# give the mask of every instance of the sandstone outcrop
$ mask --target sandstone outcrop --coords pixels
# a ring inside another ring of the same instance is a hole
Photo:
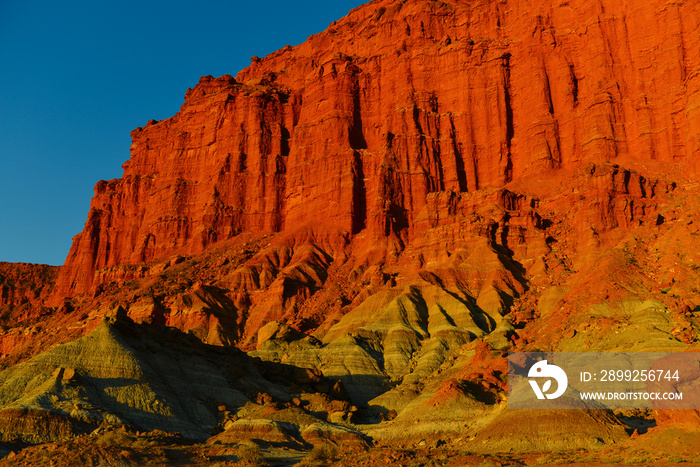
[[[53,288],[54,283],[58,274],[59,267],[24,263],[10,263],[0,262],[0,307],[4,307],[8,305],[17,306],[27,304],[36,306],[41,304],[43,300],[47,299]]]
[[[319,231],[338,229],[376,262],[420,238],[417,219],[436,192],[471,192],[557,169],[574,169],[587,163],[631,158],[679,163],[695,174],[700,141],[700,46],[697,5],[691,1],[670,5],[658,0],[641,7],[626,3],[577,0],[561,6],[550,1],[536,4],[519,2],[383,1],[362,6],[299,46],[285,48],[253,63],[236,76],[204,77],[187,95],[178,115],[132,131],[131,156],[120,179],[97,183],[85,229],[75,238],[53,296],[56,303],[65,296],[94,291],[101,281],[95,271],[117,265],[141,263],[172,254],[192,254],[243,231],[278,232],[313,223]],[[601,206],[602,225],[614,223],[617,215]]]

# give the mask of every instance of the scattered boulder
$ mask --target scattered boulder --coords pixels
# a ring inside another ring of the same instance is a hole
[[[296,384],[303,385],[312,385],[320,383],[322,381],[323,377],[321,372],[317,370],[309,368],[295,368],[293,377]]]
[[[63,371],[62,376],[62,380],[65,381],[70,382],[74,381],[78,378],[78,374],[74,368],[67,368]]]

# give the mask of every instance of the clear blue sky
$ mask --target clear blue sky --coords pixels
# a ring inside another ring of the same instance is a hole
[[[122,176],[121,164],[129,158],[130,131],[152,119],[164,119],[175,114],[183,102],[185,91],[197,83],[201,75],[233,75],[249,64],[251,55],[263,56],[288,44],[298,44],[361,4],[363,0],[295,1],[268,0],[263,2],[246,1],[112,0],[69,1],[41,0],[0,0],[0,261],[63,264],[73,237],[83,229],[95,182]]]

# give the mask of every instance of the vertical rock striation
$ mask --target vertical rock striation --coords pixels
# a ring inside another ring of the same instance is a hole
[[[448,198],[427,196],[437,192],[465,192],[501,187],[520,178],[557,169],[574,169],[589,163],[631,158],[682,163],[694,174],[700,149],[700,6],[695,2],[629,2],[576,0],[532,2],[513,0],[471,2],[414,0],[398,1],[378,0],[362,6],[299,46],[285,48],[253,62],[236,76],[206,77],[186,93],[184,105],[174,117],[133,130],[131,154],[121,179],[98,182],[84,230],[76,236],[52,297],[57,302],[69,295],[89,292],[99,285],[94,272],[104,267],[145,262],[172,254],[191,254],[243,232],[277,232],[312,225],[316,231],[343,232],[363,251],[381,248],[388,238],[399,250],[417,238],[416,222],[423,208],[436,209]]]

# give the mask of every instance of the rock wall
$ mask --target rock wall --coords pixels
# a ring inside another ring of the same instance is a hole
[[[24,263],[12,263],[0,262],[0,308],[7,305],[14,306],[18,306],[26,303],[34,305],[40,304],[42,300],[50,294],[59,271],[59,267]]]
[[[145,262],[176,253],[189,255],[244,231],[277,232],[313,224],[315,231],[327,230],[357,238],[358,251],[381,250],[387,239],[400,249],[417,238],[416,219],[428,202],[438,208],[448,198],[428,196],[439,191],[467,192],[505,185],[526,176],[579,167],[591,162],[630,158],[682,163],[694,174],[700,145],[700,5],[695,2],[631,2],[574,0],[561,2],[383,0],[364,5],[297,47],[286,47],[252,63],[235,77],[205,77],[187,93],[179,114],[132,131],[131,156],[120,179],[97,183],[84,231],[76,236],[52,298],[57,304],[66,296],[93,291],[99,282],[94,273],[101,268]]]

